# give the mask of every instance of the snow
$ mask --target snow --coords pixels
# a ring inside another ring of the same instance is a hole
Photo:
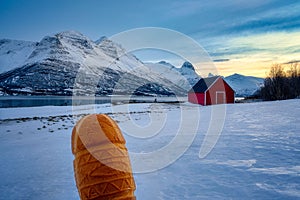
[[[36,43],[35,42],[23,41],[15,40],[4,39],[0,40],[0,73],[6,72],[15,68],[22,66],[34,49],[36,45]]]
[[[187,90],[188,90],[193,86],[191,86],[186,78],[178,72],[174,66],[172,66],[160,63],[145,63],[146,66],[152,71],[156,72],[160,76],[171,81],[173,83]]]
[[[236,96],[239,97],[251,96],[252,95],[263,86],[264,82],[264,80],[265,79],[251,76],[246,76],[239,74],[235,74],[225,77],[225,81],[233,88],[236,93]]]
[[[161,61],[157,63],[145,63],[145,66],[149,68],[152,71],[158,74],[162,77],[166,79],[171,81],[174,84],[179,86],[183,88],[187,91],[191,89],[193,85],[197,83],[200,79],[201,78],[195,71],[191,63],[186,62],[180,67],[182,68],[177,68],[169,63],[165,61]]]
[[[44,60],[49,58],[53,59],[57,59],[67,61],[71,61],[81,63],[85,61],[86,54],[91,54],[91,56],[95,56],[94,48],[96,45],[89,39],[83,35],[77,32],[73,31],[67,31],[59,33],[53,35],[45,36],[38,44],[29,58],[24,65],[30,63],[40,62]]]
[[[74,31],[65,31],[55,34],[46,36],[39,42],[31,42],[12,40],[0,40],[0,73],[26,65],[42,61],[49,58],[80,63],[85,67],[90,68],[94,68],[99,65],[119,70],[127,71],[131,71],[134,66],[138,67],[143,64],[130,54],[124,55],[127,52],[120,46],[107,39],[101,39],[102,43],[95,43],[81,33]],[[118,63],[115,62],[119,56],[123,56]],[[120,69],[119,65],[120,65],[124,68]]]
[[[74,179],[70,141],[72,128],[79,118],[88,113],[104,113],[108,114],[117,121],[124,134],[133,165],[133,169],[137,169],[137,164],[133,159],[135,154],[154,152],[170,144],[181,127],[182,121],[192,121],[199,118],[195,136],[185,152],[174,162],[161,169],[145,173],[134,173],[137,188],[136,193],[137,199],[283,199],[295,199],[300,198],[300,114],[299,99],[285,101],[262,102],[247,104],[234,104],[226,105],[226,114],[224,126],[220,137],[212,151],[203,159],[199,159],[199,151],[208,128],[214,106],[203,107],[187,103],[181,104],[128,104],[115,105],[107,104],[70,107],[72,106],[53,106],[22,108],[0,108],[0,115],[0,152],[1,157],[0,168],[0,199],[79,199]],[[187,138],[195,129],[192,123],[183,127]],[[163,162],[164,158],[175,153],[171,150],[167,155],[161,154],[160,159],[149,161],[157,163]],[[186,144],[184,140],[180,140],[173,149],[180,148]],[[147,165],[146,161],[139,161],[143,164]]]

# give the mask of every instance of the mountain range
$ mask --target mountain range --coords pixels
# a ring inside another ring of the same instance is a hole
[[[235,73],[235,74],[225,77],[226,82],[234,89],[236,98],[237,97],[246,97],[250,96],[255,95],[260,88],[264,85],[264,80],[265,79],[251,76],[246,76]]]
[[[117,44],[105,37],[103,37],[96,41],[92,41],[87,37],[78,32],[72,31],[67,31],[44,37],[40,42],[30,42],[4,39],[0,40],[0,94],[5,95],[105,95],[156,95],[167,96],[174,95],[185,96],[187,92],[201,77],[197,75],[192,64],[188,62],[183,63],[182,68],[177,68],[169,63],[162,61],[158,63],[144,63],[132,54],[127,52],[120,44]],[[252,95],[260,86],[263,82],[263,79],[235,74],[224,78],[236,91],[239,96],[243,96]]]

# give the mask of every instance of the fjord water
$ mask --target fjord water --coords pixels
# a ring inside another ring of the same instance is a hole
[[[91,96],[81,96],[77,97],[69,96],[0,96],[0,108],[21,107],[25,107],[48,106],[67,106],[76,104],[77,105],[97,104],[112,103],[126,102],[127,101],[143,103],[148,102],[148,103],[155,102],[178,102],[178,101],[182,102],[187,100],[186,97],[169,97],[135,96],[125,96],[119,95],[121,96],[99,96],[95,97]]]

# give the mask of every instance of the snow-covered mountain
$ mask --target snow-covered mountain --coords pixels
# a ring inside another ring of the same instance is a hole
[[[170,64],[164,61],[157,63],[143,63],[132,54],[128,53],[122,47],[105,37],[101,38],[95,42],[80,33],[73,31],[67,31],[44,37],[40,42],[30,42],[4,39],[0,41],[0,93],[14,94],[53,95],[72,95],[74,91],[79,95],[99,95],[122,94],[153,95],[171,95],[175,93],[182,96],[201,78],[196,72],[192,64],[188,62],[183,63],[182,68],[177,68]],[[263,79],[235,74],[224,78],[236,92],[236,96],[249,96],[255,93],[263,84]]]
[[[166,61],[162,61],[158,63],[147,63],[146,65],[150,70],[154,71],[164,78],[169,80],[175,84],[183,88],[187,91],[191,89],[191,87],[197,83],[201,78],[196,72],[192,64],[188,62],[184,62],[181,68],[177,68]],[[244,97],[253,95],[263,85],[264,79],[250,76],[246,76],[238,74],[235,74],[225,77],[226,82],[235,90],[237,97]],[[214,76],[210,72],[208,76]]]
[[[182,66],[180,67],[182,68],[177,68],[177,69],[188,81],[191,86],[195,85],[200,79],[201,77],[195,72],[195,68],[194,67],[191,63],[187,62],[184,62]]]
[[[239,74],[235,74],[225,77],[226,82],[235,90],[237,98],[238,97],[244,97],[254,95],[256,91],[262,87],[264,83],[264,79],[262,78],[255,77],[251,76],[246,76]]]
[[[168,80],[163,78],[156,73],[152,71],[133,55],[129,53],[119,45],[106,38],[102,38],[96,42],[77,32],[73,31],[68,31],[44,37],[39,43],[27,43],[23,42],[9,41],[10,45],[3,46],[3,51],[10,52],[15,49],[17,55],[25,55],[16,63],[12,62],[6,62],[5,69],[12,69],[0,75],[0,87],[5,93],[12,94],[38,94],[42,95],[46,94],[55,95],[70,95],[74,92],[79,95],[91,95],[95,94],[99,95],[118,94],[157,95],[171,95],[175,93],[179,95],[184,95],[185,91]],[[21,53],[16,50],[19,43],[29,47],[20,47]]]
[[[32,52],[37,44],[36,42],[21,41],[15,40],[3,39],[1,40],[0,41],[0,73],[1,73],[5,72],[22,65]]]
[[[157,73],[162,77],[169,80],[175,84],[183,88],[187,91],[191,89],[191,87],[199,81],[201,77],[196,73],[194,68],[192,64],[188,62],[184,62],[181,68],[177,68],[171,64],[165,61],[160,61],[162,62],[154,63],[146,63],[146,66],[151,70]]]

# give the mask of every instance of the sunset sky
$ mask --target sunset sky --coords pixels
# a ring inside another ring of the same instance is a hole
[[[104,35],[108,37],[130,29],[146,27],[160,27],[177,31],[193,39],[207,51],[218,70],[219,74],[224,76],[236,73],[264,77],[270,66],[274,63],[288,63],[300,61],[300,0],[212,0],[208,1],[180,0],[133,0],[127,1],[99,0],[0,0],[0,38],[17,39],[21,40],[40,41],[44,36],[66,30],[74,30],[79,31],[93,40],[97,40]],[[165,60],[176,66],[181,65],[182,60],[158,52],[136,52],[136,54],[143,62]]]

